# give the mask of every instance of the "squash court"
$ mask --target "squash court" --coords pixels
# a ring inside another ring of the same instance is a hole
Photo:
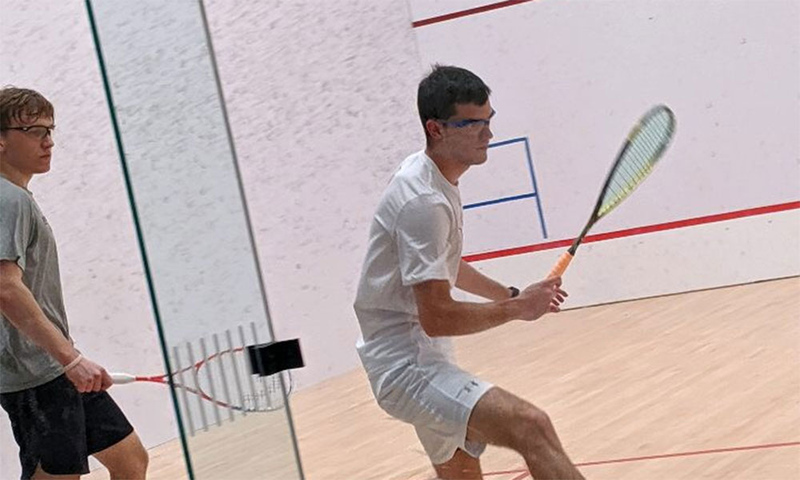
[[[569,310],[532,324],[518,323],[456,341],[457,357],[463,367],[537,404],[549,413],[568,452],[587,478],[596,479],[783,479],[800,478],[800,342],[800,278],[791,278]],[[374,403],[365,376],[358,370],[301,391],[293,397],[291,403],[306,479],[433,479],[433,472],[411,428],[386,416]],[[192,446],[211,478],[237,478],[236,463],[251,472],[252,462],[260,462],[274,477],[293,461],[291,452],[271,458],[265,452],[281,450],[281,446],[265,445],[258,429],[280,428],[266,418],[213,434],[201,451]],[[519,480],[528,478],[520,458],[513,452],[490,447],[482,458],[486,479]],[[151,449],[151,479],[185,478],[185,468],[178,441]],[[108,478],[103,469],[87,477],[93,479]]]

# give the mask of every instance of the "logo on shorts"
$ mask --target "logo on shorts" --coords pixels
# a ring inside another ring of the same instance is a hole
[[[467,394],[472,393],[473,389],[474,388],[479,386],[478,382],[474,381],[476,380],[472,380],[460,390],[456,397],[456,398],[460,397],[462,393],[466,392]]]

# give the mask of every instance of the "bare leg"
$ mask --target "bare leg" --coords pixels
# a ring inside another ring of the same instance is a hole
[[[508,392],[494,386],[479,401],[473,410],[468,426],[468,439],[513,449],[522,455],[533,477],[538,480],[551,479],[580,479],[584,478],[574,466],[564,451],[551,422],[546,413],[531,404]]]
[[[433,466],[437,474],[437,478],[443,480],[482,480],[483,478],[479,460],[471,456],[459,448],[452,458],[443,464]]]
[[[148,460],[148,454],[135,432],[134,432],[116,444],[104,450],[93,455],[98,460],[109,470],[111,480],[145,480],[149,458]]]

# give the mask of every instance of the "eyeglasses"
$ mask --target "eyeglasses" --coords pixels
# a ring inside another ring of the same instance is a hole
[[[488,119],[466,119],[450,121],[440,120],[436,120],[444,125],[452,128],[461,129],[477,130],[486,127],[490,127],[491,119],[495,116],[496,112],[493,108]]]
[[[55,129],[55,125],[48,126],[38,125],[31,125],[33,126],[17,127],[10,127],[2,129],[5,130],[17,130],[34,137],[40,140],[43,140],[48,137],[52,138]]]

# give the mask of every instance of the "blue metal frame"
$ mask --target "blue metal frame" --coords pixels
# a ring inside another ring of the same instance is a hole
[[[535,198],[542,234],[544,239],[548,238],[547,231],[537,185],[529,143],[528,137],[518,137],[490,144],[488,148],[494,148],[516,143],[524,143],[525,151],[527,159],[527,163],[532,185],[532,192],[518,195],[488,200],[474,203],[462,206],[464,210],[487,206],[502,203],[521,200],[529,198]]]

